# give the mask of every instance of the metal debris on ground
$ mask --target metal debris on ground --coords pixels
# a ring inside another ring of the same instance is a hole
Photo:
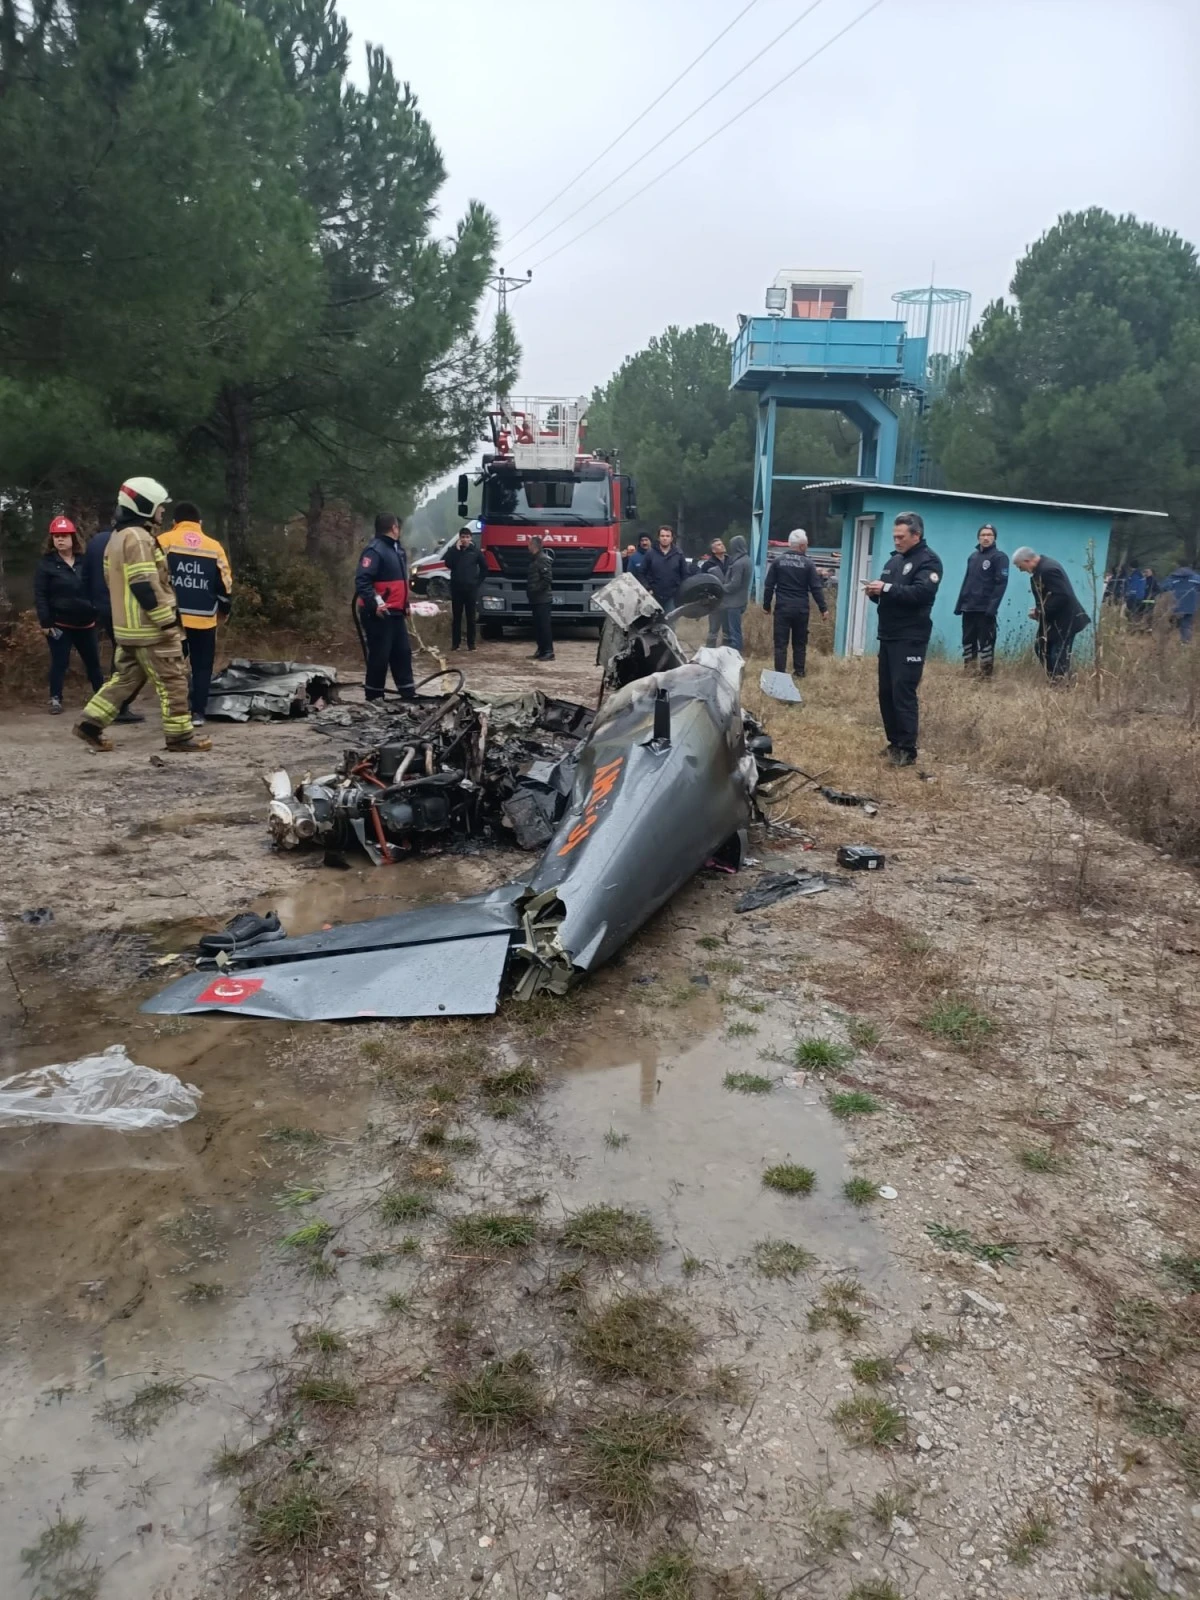
[[[803,704],[803,699],[793,679],[785,672],[764,669],[760,674],[759,687],[763,693],[776,700],[784,703]]]
[[[768,872],[761,875],[756,885],[741,896],[735,903],[734,910],[738,913],[747,913],[763,909],[794,895],[809,896],[822,893],[839,882],[819,872],[798,871]]]
[[[819,791],[826,800],[835,805],[850,807],[862,807],[866,815],[876,815],[879,808],[878,802],[872,797],[845,792],[826,786],[820,786]]]
[[[333,772],[294,784],[285,771],[271,774],[268,828],[276,844],[289,849],[309,845],[335,851],[360,847],[376,865],[391,864],[431,847],[480,838],[537,850],[548,843],[569,801],[580,746],[591,728],[594,714],[589,708],[532,691],[504,698],[465,691],[461,672],[452,673],[458,682],[449,693],[371,706],[353,722],[363,741],[345,750]]]
[[[283,661],[254,661],[235,657],[212,681],[206,709],[207,718],[244,722],[250,720],[285,720],[309,715],[310,711],[320,709],[337,699],[337,670],[331,667]]]
[[[135,1064],[120,1044],[67,1064],[55,1064],[17,1074],[0,1082],[0,1126],[26,1126],[46,1123],[108,1128],[121,1131],[145,1131],[172,1127],[195,1116],[201,1091],[172,1075]]]
[[[536,695],[495,702],[457,687],[435,701],[388,708],[386,737],[346,753],[336,773],[292,787],[285,773],[272,778],[271,832],[284,845],[310,840],[335,850],[356,841],[376,860],[398,859],[429,841],[447,842],[505,830],[503,837],[549,836],[539,860],[521,879],[484,895],[231,952],[223,975],[195,974],[176,983],[142,1007],[161,1014],[220,1009],[301,1020],[338,1017],[476,1014],[495,1010],[503,986],[523,999],[547,991],[559,994],[610,959],[646,921],[712,858],[740,862],[759,786],[787,783],[797,770],[773,757],[769,736],[740,706],[741,655],[729,648],[701,649],[689,660],[667,617],[631,575],[620,575],[594,598],[608,619],[601,648],[606,693],[599,712]],[[706,577],[688,580],[681,592],[684,613],[719,602],[721,586]]]

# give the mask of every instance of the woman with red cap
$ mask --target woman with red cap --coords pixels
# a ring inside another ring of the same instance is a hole
[[[84,544],[71,519],[57,516],[50,524],[46,547],[35,573],[34,596],[39,625],[47,638],[50,654],[50,714],[62,713],[62,692],[73,645],[77,651],[94,693],[104,682],[100,664],[95,611],[85,578],[82,559]]]

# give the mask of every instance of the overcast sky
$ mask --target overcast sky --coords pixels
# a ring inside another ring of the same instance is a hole
[[[666,325],[712,321],[733,330],[737,312],[761,312],[764,287],[782,266],[856,268],[866,275],[866,315],[889,315],[892,291],[936,281],[972,292],[975,314],[1006,289],[1016,258],[1065,210],[1100,205],[1172,228],[1200,244],[1200,3],[1181,0],[887,0],[771,96],[765,90],[862,12],[870,0],[823,0],[777,45],[609,192],[539,246],[537,238],[643,153],[809,6],[813,0],[755,0],[741,20],[643,122],[530,229],[516,231],[613,138],[741,11],[747,0],[619,0],[579,5],[485,3],[479,0],[342,0],[360,61],[365,41],[381,44],[413,88],[443,150],[450,177],[442,194],[441,222],[447,232],[469,198],[479,198],[498,216],[506,243],[500,259],[510,272],[535,266],[534,281],[511,302],[525,354],[520,387],[525,393],[586,393]],[[751,102],[750,113],[603,226],[539,267],[537,263]]]

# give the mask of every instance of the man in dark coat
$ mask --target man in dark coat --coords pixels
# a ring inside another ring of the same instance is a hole
[[[674,607],[679,588],[687,574],[687,564],[683,553],[675,546],[673,530],[665,526],[658,529],[658,545],[652,548],[647,556],[641,580],[666,612]]]
[[[718,537],[710,543],[709,554],[700,562],[699,571],[716,576],[724,587],[728,562],[725,543]],[[718,644],[723,621],[723,609],[719,607],[710,613],[706,645],[711,648]]]
[[[1013,564],[1030,575],[1034,605],[1028,615],[1039,624],[1035,651],[1052,681],[1063,681],[1069,673],[1073,638],[1089,625],[1091,619],[1081,604],[1061,563],[1038,554],[1031,547],[1023,546],[1014,553]]]
[[[355,580],[356,604],[366,644],[367,656],[364,694],[367,701],[382,700],[385,694],[388,669],[403,700],[415,699],[411,649],[406,622],[409,604],[408,558],[401,542],[401,521],[395,514],[381,513],[375,517],[375,535],[360,555]]]
[[[644,587],[648,587],[646,577],[646,564],[652,548],[652,543],[649,534],[642,534],[639,539],[637,546],[626,566],[625,570],[633,574]]]
[[[552,621],[553,599],[553,574],[551,553],[544,549],[542,539],[536,535],[529,538],[528,545],[530,560],[526,578],[526,590],[531,609],[536,645],[532,660],[549,661],[555,658]]]
[[[1009,559],[997,547],[997,532],[991,524],[985,524],[979,529],[976,549],[968,559],[966,571],[955,610],[962,619],[962,643],[964,668],[970,672],[977,664],[980,676],[987,678],[993,675],[998,608],[1006,590],[1009,574]]]
[[[452,651],[461,649],[463,623],[465,619],[468,651],[474,651],[476,647],[476,621],[478,594],[488,570],[482,551],[475,546],[471,529],[465,526],[459,530],[456,543],[447,550],[443,558],[449,572],[452,619]]]
[[[805,677],[807,643],[811,600],[815,602],[823,618],[828,615],[822,578],[808,554],[808,538],[804,529],[795,529],[788,536],[788,549],[769,563],[764,586],[763,609],[769,615],[773,604],[775,613],[773,627],[774,669],[785,673],[789,640],[792,648],[794,675],[799,678]]]
[[[895,766],[909,766],[917,760],[919,715],[918,691],[932,628],[931,614],[943,572],[941,560],[924,541],[923,519],[916,513],[903,513],[896,517],[893,529],[894,554],[886,562],[880,578],[863,585],[868,598],[878,606],[878,690],[880,710],[888,741],[886,754]]]

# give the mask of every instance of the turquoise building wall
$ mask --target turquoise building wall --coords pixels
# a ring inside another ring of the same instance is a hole
[[[1093,614],[1101,592],[1112,521],[1111,512],[927,494],[897,485],[871,485],[833,492],[831,510],[844,516],[840,578],[834,650],[845,655],[854,582],[854,547],[856,518],[872,514],[877,517],[869,576],[876,579],[893,549],[891,530],[896,514],[915,510],[924,520],[926,541],[942,560],[945,575],[933,612],[930,651],[955,659],[961,652],[961,620],[953,613],[969,556],[975,548],[979,526],[991,522],[997,529],[999,548],[1010,557],[1023,544],[1062,563],[1084,608]],[[1009,584],[998,615],[997,652],[1013,654],[1032,647],[1035,627],[1027,614],[1032,604],[1029,576],[1010,566]],[[875,606],[871,606],[863,646],[868,653],[876,653]],[[1090,650],[1090,630],[1078,639],[1077,650]],[[1089,559],[1095,570],[1095,593]]]

